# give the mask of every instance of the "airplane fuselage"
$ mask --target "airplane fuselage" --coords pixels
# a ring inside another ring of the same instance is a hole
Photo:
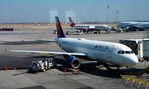
[[[132,26],[144,29],[149,29],[149,22],[122,22],[118,24],[118,27],[122,28],[126,28],[127,27]]]
[[[95,30],[95,26],[93,25],[76,25],[72,27],[72,28],[80,30]]]
[[[57,38],[55,39],[57,43],[61,48],[67,52],[82,53],[86,54],[88,58],[92,59],[93,60],[105,62],[111,63],[116,65],[120,65],[129,66],[134,65],[139,62],[138,61],[138,60],[136,56],[129,47],[126,46],[118,43],[106,42],[102,41],[98,41],[88,40],[80,38]],[[119,53],[120,51],[122,52],[123,50],[123,53]]]

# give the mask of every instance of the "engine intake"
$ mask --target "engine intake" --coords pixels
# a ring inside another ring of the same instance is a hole
[[[73,56],[70,56],[67,58],[68,64],[69,65],[73,68],[79,68],[80,64],[80,60],[78,59]]]

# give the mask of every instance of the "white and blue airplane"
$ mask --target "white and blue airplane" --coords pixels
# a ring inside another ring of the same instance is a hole
[[[145,29],[149,29],[149,22],[140,22],[132,21],[129,21],[125,22],[120,22],[117,26],[119,27],[117,28],[127,29],[125,28],[129,29],[133,29],[134,27],[134,30],[140,30],[141,31]]]
[[[109,31],[109,33],[112,28],[111,26],[107,25],[76,25],[75,23],[71,18],[70,16],[69,19],[70,27],[74,28],[75,29],[80,30],[84,32],[93,31],[101,31],[99,30]]]
[[[78,68],[80,65],[80,60],[77,58],[82,57],[84,57],[83,58],[92,60],[97,61],[103,63],[108,63],[119,66],[132,66],[137,64],[138,62],[138,60],[136,56],[129,47],[128,47],[124,45],[119,43],[115,43],[102,41],[88,40],[81,38],[67,38],[64,34],[58,17],[56,15],[55,20],[56,18],[57,37],[55,40],[58,45],[64,50],[67,52],[61,52],[43,51],[39,51],[21,50],[9,50],[9,52],[20,52],[33,53],[46,54],[63,55],[67,60],[68,64],[72,66],[74,68]]]

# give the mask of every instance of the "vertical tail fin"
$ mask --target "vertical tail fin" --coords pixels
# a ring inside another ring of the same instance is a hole
[[[58,16],[55,16],[56,23],[57,33],[57,38],[65,38],[67,36],[65,36],[61,26],[61,24],[59,20]]]
[[[72,20],[70,16],[69,18],[70,25],[72,28],[75,24]]]

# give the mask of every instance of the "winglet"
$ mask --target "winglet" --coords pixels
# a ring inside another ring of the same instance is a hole
[[[72,20],[70,16],[69,18],[70,25],[72,28],[75,24]]]
[[[61,24],[59,20],[58,16],[55,16],[56,23],[57,33],[57,38],[65,38],[67,36],[65,36],[61,26]]]

